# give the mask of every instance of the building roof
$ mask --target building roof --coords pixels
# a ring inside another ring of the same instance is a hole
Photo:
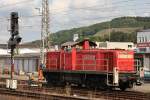
[[[18,48],[40,48],[40,45],[32,44],[22,44],[18,45]],[[7,47],[8,49],[7,44],[0,44],[0,48],[3,49],[7,49]]]
[[[0,48],[3,49],[7,49],[7,44],[0,44]]]
[[[25,54],[24,55],[28,54],[26,55],[33,54],[40,54],[40,49],[36,49],[28,48],[22,48],[20,49],[19,50],[19,54],[21,55]],[[10,49],[1,49],[0,47],[0,55],[3,55],[1,56],[6,55],[10,55]]]
[[[20,49],[19,50],[20,55],[21,54],[32,53],[40,53],[40,49],[34,49],[26,48],[22,48]]]
[[[61,45],[63,47],[69,46],[73,46],[77,44],[77,42],[69,41],[70,42],[66,42]]]
[[[17,47],[21,48],[40,48],[40,45],[34,44],[22,44]]]
[[[150,29],[145,29],[140,31],[138,32],[150,32]]]
[[[63,43],[61,46],[62,47],[73,46],[77,45],[82,46],[85,40],[86,42],[87,39],[84,40],[79,42],[74,42],[72,41]],[[94,42],[88,40],[91,47],[92,46],[96,46],[98,45]]]
[[[8,55],[8,53],[7,49],[0,49],[0,55]]]
[[[39,58],[40,56],[40,54],[38,53],[31,53],[27,54],[23,54],[15,55],[15,58]],[[1,57],[6,58],[10,58],[10,54],[8,55],[0,55],[0,58],[3,58]]]
[[[95,42],[98,43],[109,43],[112,44],[110,43],[116,44],[120,43],[121,44],[135,44],[132,42],[111,42],[108,41],[104,42]]]

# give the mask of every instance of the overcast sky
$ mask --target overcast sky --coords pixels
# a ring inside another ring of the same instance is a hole
[[[50,29],[48,29],[52,32],[55,32],[60,30],[73,28],[75,27],[86,26],[105,21],[110,20],[117,17],[124,16],[150,16],[150,0],[49,0],[50,8],[49,6],[50,12]],[[10,36],[9,30],[9,26],[10,20],[9,22],[10,13],[16,11],[19,13],[19,14],[20,35],[24,38],[22,42],[27,42],[35,40],[40,39],[41,23],[41,18],[39,10],[35,9],[36,8],[41,8],[41,1],[43,0],[0,0],[0,43],[6,43]]]

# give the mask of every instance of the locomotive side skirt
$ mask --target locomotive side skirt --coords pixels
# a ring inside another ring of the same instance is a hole
[[[51,85],[60,85],[65,86],[67,83],[79,86],[83,86],[89,88],[96,88],[105,89],[109,87],[113,87],[112,86],[108,86],[107,81],[107,72],[103,72],[102,74],[102,72],[80,71],[51,71],[45,70],[44,69],[43,74],[46,79],[48,84]],[[130,73],[119,73],[119,81],[121,85],[124,84],[126,85],[126,88],[130,88],[131,85],[128,83],[132,83],[136,81],[136,74]],[[109,73],[109,84],[112,84],[113,82],[113,73]],[[123,86],[119,88],[124,88],[124,86]],[[115,86],[118,87],[120,86]]]

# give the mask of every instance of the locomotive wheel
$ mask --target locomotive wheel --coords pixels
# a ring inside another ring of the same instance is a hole
[[[133,82],[129,81],[128,83],[128,87],[131,88],[133,88]]]
[[[78,84],[76,85],[80,88],[83,87],[83,84]]]
[[[105,83],[101,83],[99,89],[102,90],[107,90],[108,88],[107,84]]]
[[[95,89],[95,84],[91,81],[87,81],[86,83],[86,87],[89,89]]]
[[[125,86],[120,86],[120,88],[123,92],[124,91],[128,88]]]
[[[120,82],[119,87],[122,91],[125,91],[127,88],[127,84],[125,83],[121,83]]]

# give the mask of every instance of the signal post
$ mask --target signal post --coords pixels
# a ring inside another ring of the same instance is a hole
[[[7,88],[11,88],[12,89],[17,87],[15,86],[11,85],[15,83],[13,82],[17,81],[12,79],[15,79],[13,78],[14,72],[14,51],[15,49],[21,41],[22,39],[19,35],[19,27],[18,20],[19,16],[18,18],[18,12],[11,12],[10,18],[11,20],[10,25],[10,29],[11,27],[10,32],[11,36],[8,42],[8,49],[10,49],[11,53],[11,80],[9,80],[8,84],[9,82],[9,84]]]

